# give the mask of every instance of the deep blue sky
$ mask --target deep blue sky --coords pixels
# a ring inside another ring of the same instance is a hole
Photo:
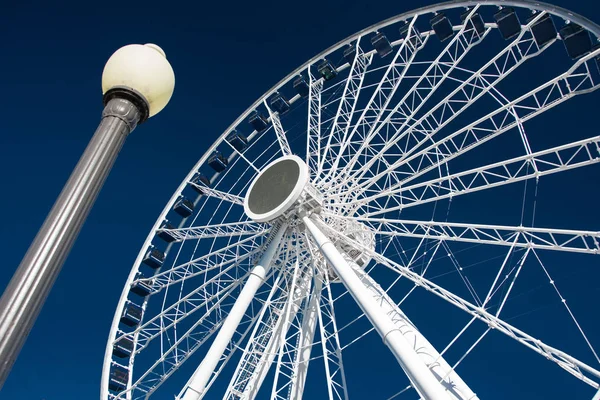
[[[157,43],[165,50],[177,76],[173,100],[161,114],[138,128],[129,138],[76,243],[1,394],[0,399],[93,399],[98,397],[101,366],[109,327],[129,268],[160,210],[209,143],[260,95],[304,61],[342,38],[390,16],[431,3],[423,1],[314,1],[292,2],[274,1],[158,2],[150,1],[94,2],[39,2],[22,0],[3,3],[0,15],[1,58],[0,69],[0,116],[0,168],[2,179],[0,241],[3,245],[0,273],[0,290],[5,287],[96,127],[102,109],[100,81],[103,65],[114,50],[128,43]],[[597,1],[557,0],[553,2],[600,22],[600,6]],[[550,385],[527,395],[554,398]]]

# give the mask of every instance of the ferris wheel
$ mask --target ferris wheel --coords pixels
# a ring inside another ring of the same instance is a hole
[[[471,381],[469,363],[474,357],[480,369],[494,369],[480,363],[496,342],[527,355],[532,369],[547,368],[561,378],[557,385],[588,388],[590,399],[600,386],[600,365],[591,313],[580,305],[594,298],[582,288],[597,276],[600,237],[596,187],[600,173],[600,130],[596,121],[600,94],[600,28],[585,18],[542,2],[499,1],[455,1],[411,11],[368,28],[323,51],[287,76],[255,102],[212,144],[185,178],[156,221],[131,270],[117,308],[107,344],[101,386],[101,399],[175,398],[180,399],[301,399],[307,387],[314,398],[347,399],[353,396],[352,370],[389,369],[393,358],[399,364],[393,378],[372,384],[380,388],[371,398],[478,399],[492,393],[512,372]],[[384,349],[394,357],[377,364]]]

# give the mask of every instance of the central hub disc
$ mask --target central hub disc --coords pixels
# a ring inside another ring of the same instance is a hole
[[[253,220],[259,222],[267,222],[275,219],[298,206],[309,180],[309,171],[307,165],[298,156],[289,155],[280,158],[267,165],[258,175],[250,186],[244,201],[245,213]]]

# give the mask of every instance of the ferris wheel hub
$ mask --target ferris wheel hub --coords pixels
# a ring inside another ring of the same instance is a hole
[[[271,162],[259,173],[250,186],[244,201],[245,213],[253,220],[259,222],[269,222],[281,217],[285,218],[310,212],[321,212],[322,198],[317,191],[309,182],[309,170],[304,161],[295,155],[286,155]]]

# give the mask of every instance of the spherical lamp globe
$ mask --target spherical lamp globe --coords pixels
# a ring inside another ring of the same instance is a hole
[[[158,46],[154,44],[134,44],[125,46],[117,50],[109,59],[104,68],[102,76],[102,86],[103,94],[116,87],[133,89],[138,94],[143,96],[149,106],[149,117],[154,116],[166,106],[170,99],[174,90],[175,80],[173,69],[167,60],[164,51]]]

